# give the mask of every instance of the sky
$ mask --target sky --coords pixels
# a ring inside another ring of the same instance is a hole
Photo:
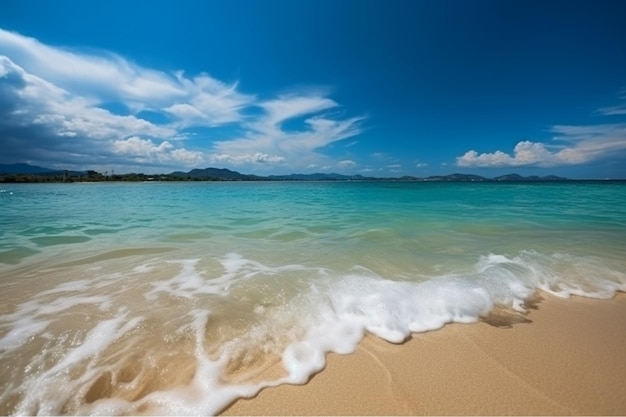
[[[560,175],[572,178],[626,178],[626,1],[450,0],[175,0],[132,1],[3,0],[0,16],[0,164],[24,162],[50,168],[122,173],[163,173],[209,167],[226,168],[258,175],[325,172],[383,177],[440,175],[460,172],[491,177],[514,172],[524,175]]]

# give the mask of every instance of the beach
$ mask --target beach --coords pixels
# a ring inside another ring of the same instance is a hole
[[[224,415],[626,415],[626,349],[626,295],[620,293],[612,300],[593,300],[575,297],[566,300],[546,295],[524,316],[496,315],[477,324],[451,324],[438,331],[415,334],[406,343],[395,345],[370,336],[365,338],[353,355],[329,354],[326,368],[303,386],[286,385],[263,390],[255,398],[239,400],[224,411]]]

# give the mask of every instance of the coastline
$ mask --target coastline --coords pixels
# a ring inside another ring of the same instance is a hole
[[[623,380],[626,370],[626,294],[620,292],[612,300],[597,300],[578,297],[563,300],[542,293],[539,301],[526,316],[491,315],[487,320],[471,325],[453,324],[436,331],[417,334],[401,345],[394,345],[370,336],[365,338],[354,353],[349,355],[328,354],[326,368],[302,386],[285,385],[263,390],[253,399],[240,399],[223,411],[221,415],[546,415],[626,415],[626,385]]]

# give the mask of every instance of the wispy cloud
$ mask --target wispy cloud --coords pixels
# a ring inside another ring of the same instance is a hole
[[[397,164],[390,164],[386,166],[387,170],[392,173],[396,174],[402,171],[402,166],[403,165],[395,163]]]
[[[137,112],[144,109],[165,110],[181,122],[187,124],[191,121],[199,121],[211,125],[236,121],[241,119],[240,109],[248,103],[253,101],[254,97],[238,93],[235,85],[227,85],[203,73],[193,78],[187,78],[181,70],[172,74],[140,66],[108,51],[86,53],[46,45],[33,38],[27,37],[0,29],[0,52],[10,58],[27,72],[33,74],[94,104],[111,101],[118,101],[126,105],[131,112]]]
[[[362,117],[337,117],[336,111],[340,106],[323,92],[311,90],[261,100],[254,94],[240,92],[238,83],[225,83],[204,72],[190,77],[182,71],[166,72],[141,66],[109,51],[88,51],[48,46],[33,38],[0,29],[0,140],[9,152],[0,157],[3,161],[16,160],[52,161],[85,166],[104,163],[133,166],[150,166],[186,167],[212,163],[257,166],[281,165],[296,168],[314,164],[320,167],[336,165],[337,161],[322,154],[321,149],[329,144],[360,134]],[[212,141],[212,129],[228,127],[239,133],[228,140]],[[160,115],[159,122],[143,118],[143,110]],[[296,121],[299,128],[285,127],[287,121]],[[109,111],[111,102],[123,111]]]
[[[215,142],[214,147],[214,153],[213,158],[218,158],[235,164],[244,162],[285,163],[292,167],[294,163],[300,166],[314,166],[323,165],[325,157],[316,151],[334,142],[354,136],[361,132],[359,122],[363,119],[359,117],[340,120],[333,119],[319,112],[339,106],[334,101],[319,95],[301,96],[291,95],[258,104],[264,111],[263,115],[253,122],[245,125],[248,130],[244,137],[233,140]],[[285,129],[284,122],[306,116],[301,129]],[[268,155],[263,161],[256,160],[254,155]]]
[[[162,109],[176,118],[175,126],[184,128],[192,126],[207,126],[212,127],[243,120],[242,111],[254,102],[254,97],[237,92],[237,84],[227,85],[203,73],[191,79],[185,77],[183,72],[176,72],[176,78],[185,91],[185,95],[181,97],[172,97],[173,104]]]
[[[606,115],[626,115],[626,103],[619,105],[610,107],[606,107],[599,109],[599,113]]]
[[[605,107],[598,109],[598,113],[609,116],[622,115],[626,115],[626,88],[621,91],[619,96],[621,103],[617,105],[613,106]]]

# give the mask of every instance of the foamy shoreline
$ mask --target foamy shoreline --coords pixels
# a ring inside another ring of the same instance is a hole
[[[286,385],[261,391],[255,398],[238,400],[224,411],[223,415],[523,415],[626,415],[626,385],[623,380],[626,370],[626,294],[620,293],[612,300],[598,300],[575,297],[565,300],[542,294],[542,301],[525,317],[495,317],[492,321],[469,325],[451,324],[441,330],[414,335],[412,339],[401,345],[394,345],[373,337],[367,337],[352,355],[328,354],[326,368],[303,386]]]

